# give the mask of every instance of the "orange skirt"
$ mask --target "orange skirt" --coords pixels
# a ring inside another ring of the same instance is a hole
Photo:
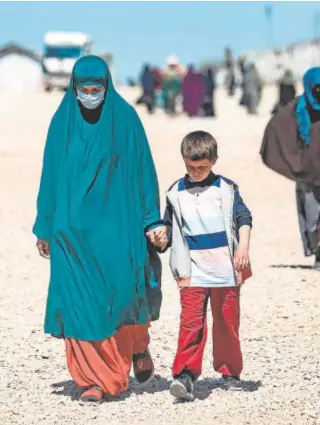
[[[86,341],[70,338],[65,338],[67,363],[69,371],[74,381],[78,387],[84,388],[96,385],[100,387],[106,394],[115,395],[127,390],[129,386],[129,375],[131,367],[133,354],[139,353],[143,351],[148,347],[150,340],[148,329],[150,325],[149,323],[145,325],[129,325],[123,326],[113,337],[100,341]]]

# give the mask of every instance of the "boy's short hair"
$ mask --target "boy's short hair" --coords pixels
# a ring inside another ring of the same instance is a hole
[[[217,143],[214,137],[210,133],[203,131],[195,131],[186,135],[183,140],[181,146],[181,153],[183,157],[194,161],[206,159],[211,160],[217,158],[218,154],[218,148]]]

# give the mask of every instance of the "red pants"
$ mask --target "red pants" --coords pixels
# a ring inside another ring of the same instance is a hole
[[[242,369],[242,357],[239,338],[239,324],[240,308],[239,303],[240,287],[226,288],[189,288],[182,288],[180,292],[181,302],[180,331],[179,336],[177,353],[173,365],[173,377],[176,378],[184,372],[189,372],[195,380],[201,375],[203,354],[207,337],[207,323],[206,316],[208,299],[210,298],[211,308],[213,316],[213,345],[214,369],[222,374],[230,376],[240,376]]]

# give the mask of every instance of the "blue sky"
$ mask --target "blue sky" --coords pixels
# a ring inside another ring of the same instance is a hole
[[[123,82],[129,76],[136,77],[144,61],[159,65],[163,65],[167,56],[171,53],[177,54],[182,63],[194,62],[198,63],[204,60],[222,57],[224,46],[229,45],[237,55],[248,49],[265,49],[268,45],[268,27],[264,9],[267,2],[94,2],[87,2],[0,2],[0,45],[10,41],[15,41],[41,52],[43,35],[47,31],[69,30],[86,32],[92,35],[97,49],[103,51],[111,51],[114,55],[117,80]],[[311,39],[314,35],[314,15],[320,12],[320,4],[316,2],[273,2],[274,45],[281,45],[301,40]],[[320,38],[320,17],[317,31]]]

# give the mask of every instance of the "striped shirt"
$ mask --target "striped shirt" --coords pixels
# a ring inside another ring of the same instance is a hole
[[[191,275],[190,286],[195,287],[231,287],[236,285],[232,254],[230,252],[226,230],[226,219],[223,214],[220,184],[220,177],[211,173],[205,181],[201,182],[192,182],[186,177],[178,182],[177,186],[182,222],[182,227],[183,235],[187,243],[189,250],[191,262]],[[251,216],[238,194],[234,202],[241,202],[247,213],[243,215],[238,215],[238,219],[243,220],[240,225],[247,224],[251,225]],[[165,219],[166,225],[170,225],[170,208],[168,208]]]

